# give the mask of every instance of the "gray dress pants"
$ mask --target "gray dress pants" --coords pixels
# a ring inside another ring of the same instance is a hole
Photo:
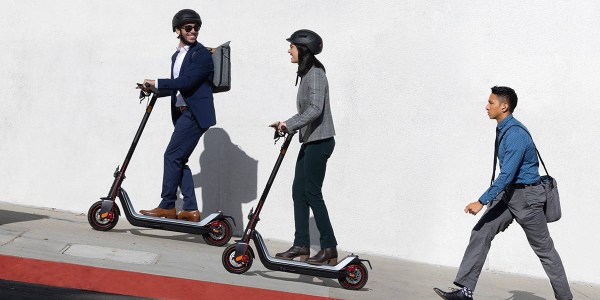
[[[562,262],[550,236],[543,209],[546,199],[543,186],[541,185],[513,189],[509,188],[495,199],[472,230],[470,239],[454,283],[459,286],[474,290],[493,239],[495,235],[504,230],[511,224],[514,218],[523,228],[530,246],[539,258],[546,273],[550,280],[556,299],[573,299]]]

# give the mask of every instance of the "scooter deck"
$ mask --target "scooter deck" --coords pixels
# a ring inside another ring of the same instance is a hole
[[[330,278],[339,278],[345,276],[343,269],[351,263],[359,259],[358,255],[351,255],[347,256],[341,260],[335,265],[321,265],[311,264],[300,261],[283,259],[277,258],[270,255],[262,237],[256,230],[253,239],[260,259],[264,266],[271,270],[288,272]]]
[[[125,190],[121,189],[119,194],[119,198],[124,209],[126,217],[132,225],[149,228],[164,229],[171,231],[182,232],[196,234],[203,234],[209,232],[210,230],[207,226],[210,222],[223,215],[221,212],[212,213],[199,222],[191,222],[191,221],[148,216],[137,213],[134,208],[132,203]]]

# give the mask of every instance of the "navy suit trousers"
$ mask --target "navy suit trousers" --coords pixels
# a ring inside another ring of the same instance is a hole
[[[183,196],[183,210],[197,210],[198,208],[195,193],[195,189],[191,170],[187,164],[188,160],[198,143],[202,135],[209,128],[201,128],[191,112],[187,110],[178,118],[175,124],[175,128],[164,155],[164,164],[163,183],[161,196],[162,200],[158,207],[165,209],[171,209],[175,208],[175,202],[177,198],[177,188],[179,187]]]

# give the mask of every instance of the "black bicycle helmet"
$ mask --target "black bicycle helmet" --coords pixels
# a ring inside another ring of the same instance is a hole
[[[323,46],[323,41],[321,37],[316,33],[310,30],[305,29],[301,29],[293,33],[290,38],[285,39],[292,44],[305,46],[315,55],[321,53]]]
[[[178,12],[177,12],[173,18],[172,22],[173,32],[175,32],[175,29],[186,23],[192,23],[190,22],[198,23],[199,26],[203,25],[199,14],[193,10],[191,9],[183,9]]]

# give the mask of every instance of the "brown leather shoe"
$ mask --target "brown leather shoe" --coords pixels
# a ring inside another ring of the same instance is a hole
[[[192,211],[182,211],[178,214],[177,215],[177,219],[186,220],[193,222],[199,222],[200,220],[201,214],[199,210],[194,210]]]
[[[151,210],[141,210],[140,213],[144,215],[156,217],[163,217],[173,219],[177,218],[176,217],[176,212],[175,208],[171,209],[166,209],[158,208],[158,207]]]
[[[291,248],[284,252],[278,253],[274,256],[277,258],[292,260],[296,257],[300,257],[301,262],[302,261],[306,261],[306,260],[310,254],[310,250],[308,247],[296,246],[292,246]]]
[[[337,252],[336,247],[333,247],[329,248],[321,249],[315,256],[308,258],[307,263],[312,264],[321,265],[325,264],[330,265],[336,265],[337,263],[337,259],[338,255]]]

